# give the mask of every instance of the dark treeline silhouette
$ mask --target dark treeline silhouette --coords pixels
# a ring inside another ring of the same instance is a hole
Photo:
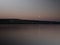
[[[56,21],[44,21],[32,20],[27,20],[15,19],[0,19],[0,24],[60,24],[60,22]]]

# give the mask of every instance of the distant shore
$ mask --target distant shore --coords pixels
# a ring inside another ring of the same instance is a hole
[[[33,20],[27,20],[15,19],[0,19],[0,24],[60,24],[60,22],[58,21],[45,21]]]

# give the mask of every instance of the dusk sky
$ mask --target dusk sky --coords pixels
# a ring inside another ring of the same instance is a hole
[[[13,18],[22,19],[35,20],[53,20],[60,21],[60,1],[58,0],[0,0],[0,18]]]

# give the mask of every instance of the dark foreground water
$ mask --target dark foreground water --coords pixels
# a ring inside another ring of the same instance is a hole
[[[60,25],[47,25],[37,24],[33,25],[35,24],[21,24],[19,25],[0,25],[0,45],[60,45]]]

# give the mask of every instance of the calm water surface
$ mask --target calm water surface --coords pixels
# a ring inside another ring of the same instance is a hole
[[[0,25],[0,41],[3,45],[7,44],[5,45],[9,44],[7,45],[60,45],[60,25],[48,25],[44,24],[46,25],[40,24],[34,24],[36,25],[32,24],[20,24],[18,25]]]

